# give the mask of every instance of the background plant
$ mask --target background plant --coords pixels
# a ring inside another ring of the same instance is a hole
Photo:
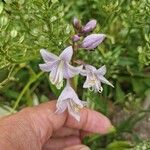
[[[90,102],[90,107],[99,111],[112,118],[112,120],[117,128],[117,132],[106,136],[94,135],[85,139],[85,143],[90,145],[93,150],[102,148],[107,149],[128,149],[137,145],[137,147],[143,143],[148,145],[148,141],[142,142],[142,138],[139,131],[142,127],[137,130],[136,125],[142,122],[142,119],[149,115],[150,79],[150,29],[149,25],[150,21],[150,4],[149,0],[89,0],[85,1],[53,0],[49,1],[45,0],[1,0],[0,3],[0,96],[1,114],[10,111],[16,111],[26,106],[32,106],[56,97],[60,92],[48,82],[48,76],[40,72],[38,65],[41,61],[39,50],[42,48],[46,48],[57,54],[67,45],[69,45],[70,41],[69,36],[74,34],[74,33],[71,23],[73,17],[76,16],[80,18],[85,24],[89,19],[95,18],[98,22],[98,27],[96,28],[96,32],[105,33],[107,38],[101,46],[97,48],[97,50],[86,53],[82,51],[78,54],[77,58],[85,60],[88,64],[93,64],[98,67],[101,65],[105,64],[109,70],[107,74],[107,78],[112,81],[115,87],[114,89],[104,85],[104,91],[101,95],[93,96],[93,93],[89,91],[82,91],[81,86],[84,81],[83,78],[77,77],[75,79],[80,97],[85,98]]]

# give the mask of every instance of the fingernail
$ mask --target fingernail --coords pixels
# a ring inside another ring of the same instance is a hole
[[[85,148],[85,146],[79,149],[80,150],[92,150],[90,148],[86,146]]]
[[[116,128],[113,126],[112,126],[108,129],[108,133],[112,133],[116,132]]]

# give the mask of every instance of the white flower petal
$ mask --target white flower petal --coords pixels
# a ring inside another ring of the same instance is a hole
[[[39,64],[40,69],[45,72],[50,72],[55,65],[56,65],[57,61],[53,62],[52,63],[50,62],[43,64]]]
[[[64,62],[60,61],[59,62],[55,64],[51,70],[50,76],[50,80],[53,85],[54,83],[59,90],[62,86],[63,78],[63,63]]]
[[[70,62],[73,54],[73,51],[72,46],[70,46],[65,49],[63,51],[60,55],[59,58],[67,62]]]
[[[110,85],[110,86],[114,87],[106,78],[102,76],[98,76],[99,80],[103,83]]]
[[[87,75],[86,80],[83,85],[83,88],[90,88],[92,86],[91,83],[89,76],[88,77]]]
[[[68,106],[67,104],[67,100],[61,101],[58,100],[56,105],[57,111],[56,109],[55,113],[59,114],[64,112]]]
[[[40,52],[42,57],[45,62],[51,62],[55,61],[59,59],[59,57],[51,53],[44,49],[41,49]]]
[[[67,78],[71,78],[80,73],[83,67],[84,66],[74,67],[69,64],[70,63],[65,63],[64,68],[64,78],[69,79]]]
[[[106,73],[106,66],[104,65],[98,69],[97,72],[97,73],[101,75],[105,75]]]
[[[82,69],[80,72],[80,73],[82,76],[86,76],[87,75],[87,71]]]
[[[94,66],[90,65],[85,65],[85,69],[89,72],[95,72],[97,70]]]
[[[80,119],[80,113],[79,112],[74,110],[74,106],[70,105],[70,103],[68,103],[68,110],[69,114],[75,118],[79,123]]]

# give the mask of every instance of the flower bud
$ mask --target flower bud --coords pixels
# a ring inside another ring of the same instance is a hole
[[[75,35],[72,37],[72,41],[75,42],[79,41],[80,39],[81,38],[77,35]]]
[[[82,32],[87,33],[93,31],[96,26],[97,22],[95,19],[94,19],[90,21],[83,27]]]
[[[92,34],[90,35],[86,37],[85,37],[81,45],[82,47],[83,48],[88,49],[88,50],[96,48],[104,39],[106,36],[105,34]]]
[[[73,20],[73,25],[75,29],[79,29],[81,26],[80,22],[75,16]]]

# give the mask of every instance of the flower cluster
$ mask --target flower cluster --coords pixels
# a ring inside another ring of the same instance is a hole
[[[67,46],[69,47],[65,48],[59,56],[54,55],[56,54],[51,53],[44,49],[41,49],[40,53],[45,63],[39,65],[40,69],[45,72],[50,72],[49,77],[51,83],[55,85],[59,89],[63,87],[63,80],[66,79],[66,85],[59,97],[56,106],[57,110],[56,111],[57,114],[61,113],[68,109],[69,114],[73,116],[77,121],[80,121],[80,112],[79,114],[80,109],[84,107],[86,103],[85,101],[81,101],[74,90],[71,86],[70,81],[73,77],[79,74],[83,76],[86,76],[86,80],[83,86],[83,88],[87,88],[93,91],[101,93],[103,89],[100,83],[104,83],[109,85],[113,87],[113,86],[104,76],[106,72],[106,68],[107,67],[103,66],[98,69],[90,65],[86,64],[80,66],[76,66],[76,67],[71,65],[72,55],[73,57],[74,50],[72,46]],[[72,38],[73,45],[74,44],[79,41],[81,41],[81,47],[88,50],[96,48],[100,43],[104,40],[105,36],[104,34],[90,34],[95,28],[97,23],[96,20],[92,20],[88,22],[85,26],[82,26],[80,22],[77,18],[73,18],[73,25],[76,33]],[[79,45],[78,48],[80,48]]]
[[[97,47],[105,38],[106,37],[105,34],[91,34],[92,31],[96,28],[97,22],[95,19],[92,20],[87,23],[86,25],[82,26],[80,22],[77,18],[74,18],[73,21],[73,25],[75,29],[76,33],[72,38],[72,41],[75,42],[80,42],[82,40],[80,47],[88,50],[91,50]]]

